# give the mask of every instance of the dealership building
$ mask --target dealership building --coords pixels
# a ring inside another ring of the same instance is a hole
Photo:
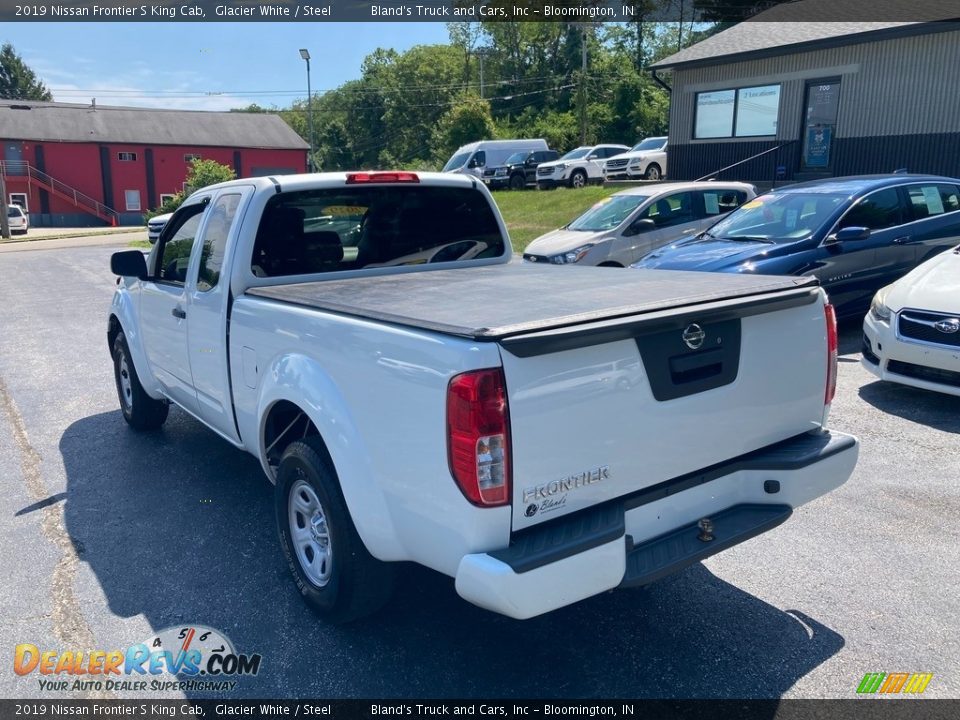
[[[239,177],[305,172],[308,146],[279,116],[265,113],[213,112],[113,107],[47,102],[0,100],[0,139],[4,148],[2,166],[8,202],[22,206],[29,214],[31,226],[141,225],[144,212],[161,204],[165,198],[183,189],[190,162],[196,158],[210,159],[231,167]]]
[[[960,176],[960,96],[957,73],[960,63],[960,22],[743,22],[652,65],[652,72],[671,87],[668,160],[670,179],[693,180],[741,162],[718,175],[724,179],[792,181],[898,170]]]

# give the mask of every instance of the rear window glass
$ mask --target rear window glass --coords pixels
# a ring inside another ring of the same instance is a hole
[[[914,218],[919,219],[956,211],[960,208],[960,200],[958,200],[958,190],[956,186],[939,184],[937,185],[909,186],[907,190]]]
[[[17,206],[8,206],[8,217],[23,217],[23,211]]]
[[[390,267],[498,257],[505,252],[504,241],[492,209],[482,194],[470,188],[428,187],[417,185],[369,185],[282,193],[271,198],[261,220],[255,243],[251,267],[254,274],[263,277],[330,272],[365,268]]]

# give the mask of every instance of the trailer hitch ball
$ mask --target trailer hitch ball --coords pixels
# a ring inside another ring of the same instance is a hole
[[[703,518],[698,521],[698,527],[700,530],[698,537],[699,541],[708,542],[713,541],[715,538],[713,534],[714,528],[713,522],[708,518]]]

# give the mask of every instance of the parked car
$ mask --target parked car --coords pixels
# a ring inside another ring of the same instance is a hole
[[[820,280],[841,316],[863,315],[876,291],[906,274],[919,264],[960,242],[960,179],[920,175],[896,174],[848,177],[802,183],[783,187],[750,201],[699,236],[656,250],[637,263],[635,267],[792,275],[813,275]]]
[[[536,170],[541,163],[555,161],[558,157],[558,152],[551,150],[539,150],[535,151],[522,151],[509,156],[502,166],[488,167],[483,171],[483,180],[491,190],[507,187],[517,190],[523,189],[529,185],[535,186],[537,181]]]
[[[372,612],[389,600],[397,563],[415,562],[452,577],[457,594],[478,606],[516,618],[532,617],[618,587],[643,585],[780,525],[797,508],[845,483],[859,454],[856,438],[826,430],[836,374],[836,330],[831,307],[814,279],[575,269],[559,283],[556,270],[512,264],[510,240],[490,192],[474,179],[433,173],[359,172],[248,178],[210,186],[192,194],[176,212],[147,259],[136,249],[113,254],[110,267],[122,280],[116,287],[106,326],[122,418],[136,431],[158,430],[174,402],[233,445],[254,455],[274,487],[275,523],[296,590],[323,618],[343,622]],[[365,218],[357,246],[345,246],[334,207]],[[398,266],[431,246],[449,251],[440,262]],[[169,452],[169,441],[159,440],[155,452]]]
[[[528,245],[523,254],[525,261],[555,264],[577,264],[626,267],[657,248],[701,231],[741,205],[756,196],[756,187],[745,183],[697,182],[666,184],[626,189],[603,199],[567,225],[537,238]]]
[[[603,161],[630,149],[623,145],[598,145],[579,147],[567,153],[558,160],[540,164],[537,169],[537,182],[540,189],[550,189],[563,185],[573,188],[581,188],[590,183],[600,184],[604,181],[602,165]]]
[[[147,222],[148,236],[149,243],[155,243],[157,240],[164,227],[171,217],[173,213],[165,213],[153,217]]]
[[[528,152],[538,150],[548,150],[547,142],[543,139],[517,139],[513,140],[487,140],[470,143],[459,148],[443,167],[443,172],[471,175],[482,179],[485,168],[503,166],[508,157],[518,152]]]
[[[883,288],[874,296],[870,310],[864,319],[863,332],[862,365],[882,380],[960,396],[960,245],[951,251],[943,253],[921,265],[896,282]]]
[[[29,219],[28,215],[20,206],[10,204],[7,213],[9,227],[11,234],[27,234],[29,227]]]
[[[666,175],[667,169],[667,143],[668,137],[648,137],[636,145],[627,152],[614,156],[604,163],[604,175],[606,179],[618,179],[622,178],[637,179],[645,179],[655,181],[663,179]]]

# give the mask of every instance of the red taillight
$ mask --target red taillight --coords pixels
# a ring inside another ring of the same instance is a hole
[[[825,304],[824,308],[827,334],[827,374],[824,405],[829,405],[835,397],[837,379],[838,337],[836,317],[834,307],[830,304]]]
[[[451,378],[447,393],[447,426],[448,460],[453,477],[467,499],[475,505],[486,506],[504,505],[510,503],[510,438],[506,387],[502,370],[495,368],[464,373]]]
[[[420,183],[419,177],[416,173],[408,172],[360,172],[347,174],[346,184],[392,183]]]

